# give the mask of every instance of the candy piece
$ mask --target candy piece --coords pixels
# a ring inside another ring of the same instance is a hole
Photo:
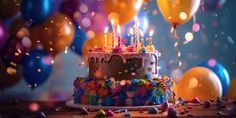
[[[147,111],[151,114],[157,114],[159,112],[157,108],[154,107],[148,110],[150,111]]]
[[[83,115],[88,115],[89,114],[88,110],[84,107],[83,106],[80,110],[80,113]]]
[[[131,116],[130,112],[125,112],[125,116],[130,117]]]
[[[196,97],[190,102],[193,103],[201,103],[199,99]]]
[[[105,117],[106,116],[106,112],[103,110],[101,109],[97,111],[96,116],[97,117]]]
[[[168,107],[167,113],[168,111],[168,115],[166,116],[173,118],[177,117],[177,112],[175,108],[174,107],[170,107],[169,109]]]
[[[40,112],[37,114],[37,118],[46,118],[46,116],[44,112]]]
[[[211,103],[208,99],[208,101],[205,101],[204,104],[204,108],[210,108],[211,107]]]
[[[107,116],[114,116],[116,114],[111,110],[107,110],[106,113]]]

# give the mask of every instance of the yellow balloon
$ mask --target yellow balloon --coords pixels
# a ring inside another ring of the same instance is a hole
[[[236,78],[232,80],[231,81],[230,86],[228,91],[225,97],[225,98],[230,99],[236,99]]]
[[[198,9],[200,5],[201,0],[156,0],[157,2],[157,4],[162,14],[166,20],[174,26],[176,27],[178,25],[186,23],[187,21],[191,19],[194,14],[195,14]]]
[[[135,16],[141,7],[143,2],[143,0],[104,0],[104,4],[105,10],[108,14],[108,16],[109,20],[113,19],[116,21],[114,22],[119,22],[121,24],[127,23],[129,21]]]
[[[186,72],[185,73],[182,78],[178,83],[177,85],[177,89],[178,97],[181,97],[185,100],[191,100],[195,97],[197,97],[201,100],[216,100],[218,96],[219,97],[222,97],[222,86],[218,77],[214,72],[204,67],[195,67],[190,69]]]

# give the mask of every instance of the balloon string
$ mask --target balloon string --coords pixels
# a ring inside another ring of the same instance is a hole
[[[179,68],[182,66],[182,63],[180,59],[181,55],[181,52],[179,48],[180,44],[180,37],[178,35],[177,30],[175,26],[174,25],[171,29],[171,31],[172,35],[175,40],[174,46],[176,54],[176,61]]]

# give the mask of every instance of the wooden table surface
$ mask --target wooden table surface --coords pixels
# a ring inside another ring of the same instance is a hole
[[[47,118],[83,118],[81,117],[87,118],[94,117],[96,113],[95,111],[90,111],[90,115],[81,115],[79,109],[71,108],[65,106],[65,102],[46,102],[34,101],[20,102],[14,101],[16,102],[0,102],[0,118],[32,118],[41,116],[40,112],[45,114]],[[177,116],[180,117],[234,117],[236,118],[236,102],[231,100],[227,100],[219,104],[213,103],[210,108],[204,108],[202,104],[196,104],[188,103],[184,105],[181,105],[177,107]],[[148,117],[165,117],[167,116],[167,112],[156,114],[149,114],[148,111],[144,111],[143,113],[139,113],[139,111],[129,111],[131,114],[130,118],[131,117],[141,117],[139,118]],[[125,117],[124,113],[116,113],[114,117]],[[186,112],[182,114],[181,115],[179,111],[186,109],[190,112]],[[36,111],[32,111],[33,108]]]

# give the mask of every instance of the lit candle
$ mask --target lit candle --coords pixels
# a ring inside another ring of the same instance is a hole
[[[140,30],[141,42],[141,46],[144,46],[144,38],[143,40],[144,33]]]
[[[104,39],[105,37],[104,45],[106,48],[107,44],[107,35],[108,31],[108,27],[107,25],[104,31]]]
[[[129,32],[130,36],[130,44],[133,45],[134,37],[133,38],[134,33],[133,28],[130,28]]]
[[[139,48],[138,45],[139,47],[140,39],[140,33],[139,24],[137,16],[135,16],[134,19],[135,23],[134,28],[135,42],[135,46],[138,48]]]
[[[121,32],[120,26],[119,24],[117,28],[118,36],[118,47],[120,47],[121,43],[121,36],[120,38]]]
[[[152,45],[152,37],[154,32],[153,31],[152,29],[149,33],[149,38],[148,42],[149,40],[149,45]]]
[[[115,41],[114,43],[115,37],[115,32],[114,19],[111,20],[112,30],[112,48],[114,48],[114,45]]]

